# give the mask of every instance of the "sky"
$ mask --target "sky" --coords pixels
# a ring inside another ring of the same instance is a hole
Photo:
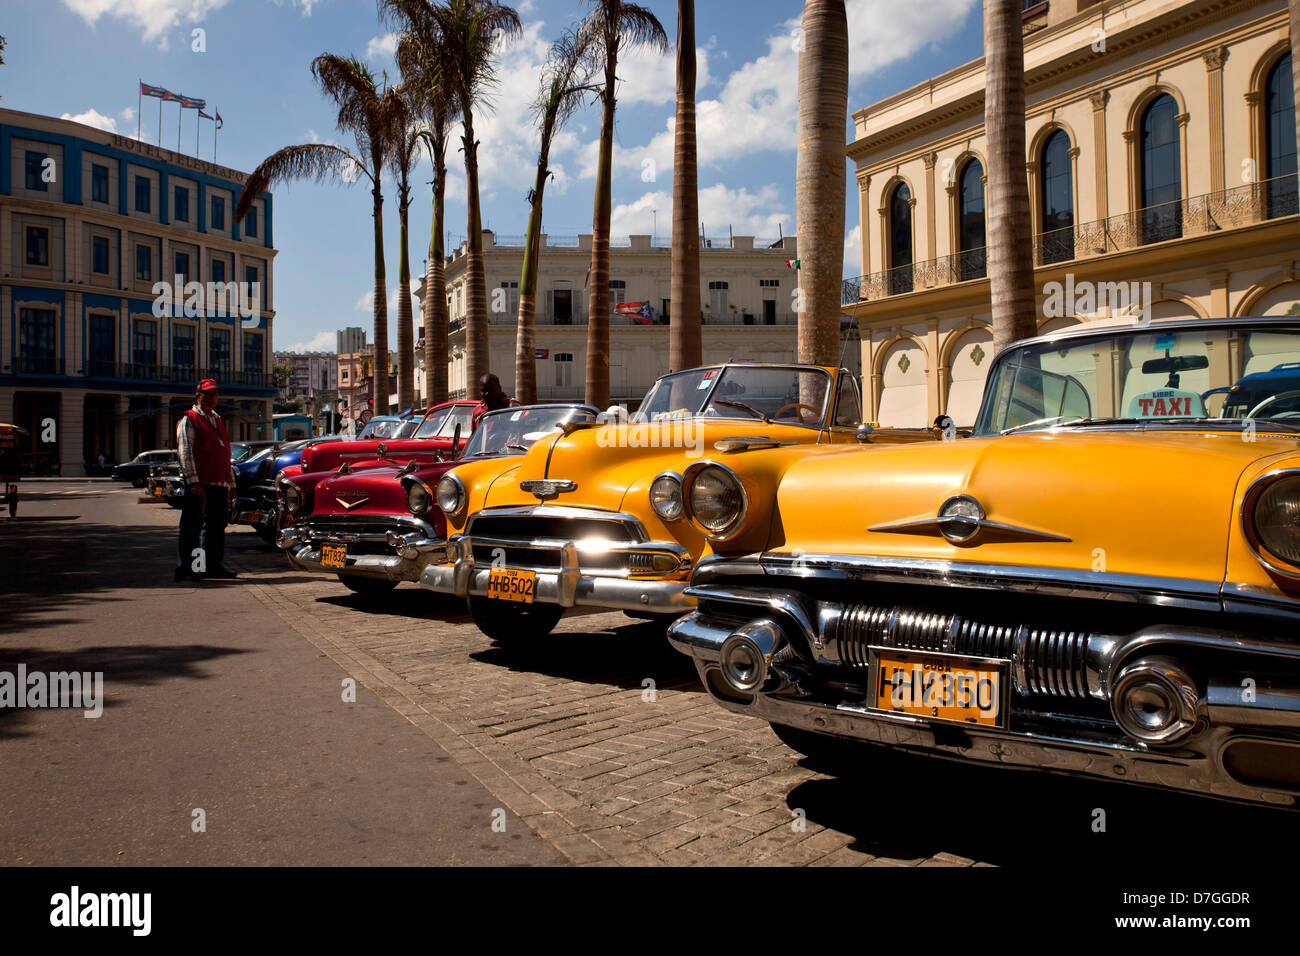
[[[218,163],[247,172],[280,147],[313,141],[352,145],[334,126],[336,111],[313,83],[309,62],[323,52],[358,56],[396,83],[393,27],[379,21],[374,0],[6,0],[0,31],[8,40],[0,73],[0,107],[68,118],[158,143],[158,101],[147,99],[138,117],[137,80],[203,99],[223,115],[216,156]],[[794,233],[797,99],[797,29],[803,5],[795,0],[696,0],[699,205],[705,236],[725,238],[728,232],[770,239]],[[372,328],[373,248],[370,199],[364,176],[351,186],[297,182],[274,187],[275,349],[335,349],[334,330],[353,325]],[[524,34],[500,50],[492,110],[477,116],[483,224],[503,236],[523,236],[539,138],[530,108],[550,43],[587,10],[582,0],[523,0],[516,4]],[[850,112],[983,55],[979,0],[848,0],[850,47]],[[620,58],[614,157],[612,235],[647,234],[671,237],[674,54],[639,51]],[[556,237],[591,232],[600,107],[590,104],[571,119],[552,146],[543,230]],[[416,172],[410,218],[412,275],[422,275],[431,229],[431,168],[426,160]],[[453,245],[465,236],[466,208],[462,153],[448,152],[447,232]],[[395,340],[398,232],[394,186],[386,181],[384,210],[391,341]],[[846,194],[845,275],[860,272],[856,191],[850,169]],[[664,26],[671,48],[676,41],[676,3],[642,0]],[[177,106],[165,104],[161,124],[162,146],[177,147]],[[180,150],[195,154],[195,112],[184,114]],[[198,155],[213,159],[212,123],[201,121]],[[845,116],[846,143],[853,123]]]

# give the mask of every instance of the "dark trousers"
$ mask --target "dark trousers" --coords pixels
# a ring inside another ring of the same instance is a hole
[[[192,494],[187,488],[183,501],[179,526],[178,559],[178,569],[195,570],[195,548],[203,547],[205,570],[211,570],[224,565],[224,535],[229,513],[229,493],[227,488],[217,485],[203,485],[203,497]]]

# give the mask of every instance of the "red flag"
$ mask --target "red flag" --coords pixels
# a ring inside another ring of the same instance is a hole
[[[165,100],[170,99],[175,99],[175,95],[164,88],[153,86],[140,82],[140,95],[155,97]]]

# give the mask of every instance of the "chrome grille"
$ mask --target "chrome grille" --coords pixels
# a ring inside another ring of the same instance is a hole
[[[823,637],[829,643],[834,643],[841,663],[854,667],[869,666],[869,649],[872,645],[1001,659],[1013,662],[1017,690],[1022,693],[1082,699],[1090,696],[1087,668],[1090,633],[1034,629],[1022,626],[996,625],[952,614],[899,606],[849,605],[824,605],[821,614]]]
[[[578,541],[591,538],[630,543],[641,540],[624,520],[554,515],[503,515],[481,514],[472,518],[466,534],[475,537],[529,541],[553,539]]]

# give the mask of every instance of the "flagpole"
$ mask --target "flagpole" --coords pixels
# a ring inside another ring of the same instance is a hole
[[[183,107],[178,102],[178,140],[177,153],[181,153],[181,133],[182,125]]]
[[[218,124],[216,119],[214,118],[214,144],[213,161],[214,165],[217,164],[217,137],[220,126]],[[218,115],[219,115],[219,110],[214,107],[214,117]]]
[[[143,86],[142,81],[138,81],[138,99],[137,122],[137,142],[141,141],[142,134],[141,130],[142,116],[142,106]]]
[[[199,129],[201,121],[200,110],[196,110],[196,158],[200,155],[199,150]]]
[[[162,129],[161,131],[163,98],[159,96],[159,129],[158,144],[161,149],[162,147]]]

